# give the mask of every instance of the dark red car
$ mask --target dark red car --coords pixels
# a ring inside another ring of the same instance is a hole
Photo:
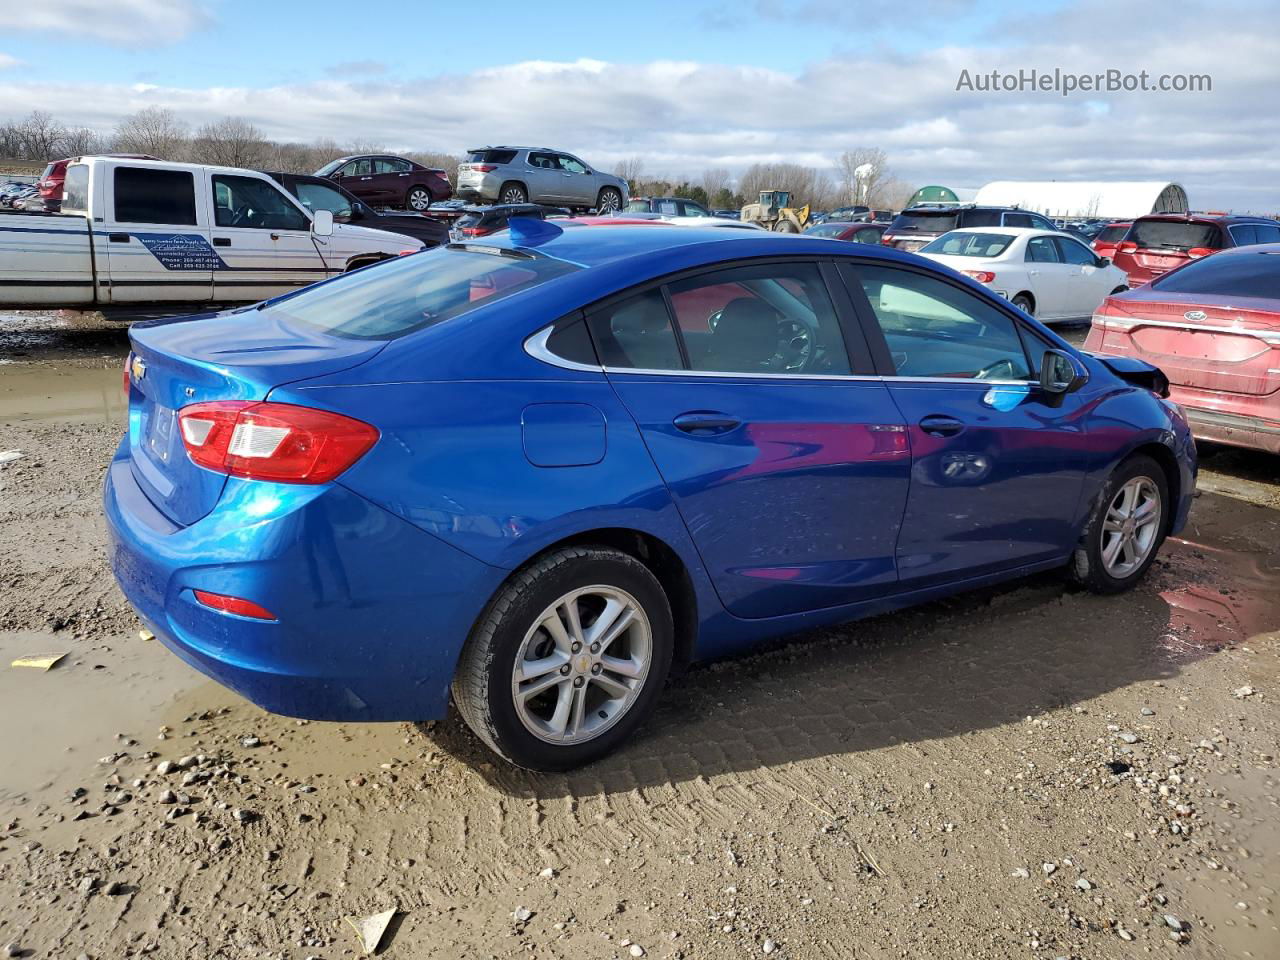
[[[1107,224],[1093,239],[1091,245],[1095,253],[1101,257],[1113,258],[1117,246],[1125,237],[1132,225],[1132,221],[1118,221]]]
[[[423,212],[433,203],[449,199],[453,191],[445,171],[437,168],[428,168],[411,160],[391,155],[362,155],[338,158],[320,168],[314,175],[334,180],[358,198],[373,207],[403,208]]]
[[[1112,256],[1113,263],[1127,273],[1131,287],[1137,287],[1182,265],[1224,249],[1255,244],[1280,242],[1280,222],[1268,218],[1211,214],[1154,214],[1136,219],[1124,238],[1117,246]]]
[[[38,194],[46,212],[59,212],[61,205],[66,171],[69,164],[81,158],[71,157],[49,162],[37,183]],[[104,156],[131,159],[157,160],[161,159],[153,156],[138,154],[108,153],[99,155]]]
[[[1107,297],[1095,312],[1084,349],[1101,354],[1137,357],[1160,368],[1170,382],[1171,398],[1182,406],[1196,438],[1280,453],[1280,244],[1248,244],[1189,262],[1141,287]]]

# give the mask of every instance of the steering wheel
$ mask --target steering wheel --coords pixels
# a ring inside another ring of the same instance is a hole
[[[773,356],[762,365],[762,369],[777,372],[802,372],[810,367],[822,352],[818,342],[816,326],[803,319],[782,316],[778,321],[778,346]],[[709,327],[714,334],[723,311],[722,307],[712,312],[707,321]]]
[[[1016,371],[1012,359],[1004,358],[984,367],[975,374],[975,379],[1016,379]]]

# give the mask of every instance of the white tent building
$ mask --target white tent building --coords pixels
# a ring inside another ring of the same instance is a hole
[[[995,181],[979,189],[974,202],[980,205],[1015,206],[1056,218],[1095,218],[1125,220],[1152,213],[1185,213],[1189,210],[1186,192],[1180,184],[1162,181]]]

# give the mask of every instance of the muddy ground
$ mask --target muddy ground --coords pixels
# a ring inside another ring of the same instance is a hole
[[[640,737],[617,757],[570,776],[531,775],[494,762],[455,717],[433,726],[311,724],[268,715],[194,673],[144,638],[106,570],[98,485],[121,428],[120,365],[127,343],[118,326],[32,315],[0,318],[0,449],[23,453],[0,469],[0,951],[29,958],[342,958],[361,954],[344,916],[398,909],[381,951],[386,957],[980,958],[1279,957],[1280,816],[1275,759],[1280,742],[1280,460],[1242,451],[1208,449],[1192,521],[1134,594],[1104,599],[1077,592],[1050,575],[805,637],[760,655],[694,670],[675,684]],[[16,656],[67,653],[50,672],[8,667]]]

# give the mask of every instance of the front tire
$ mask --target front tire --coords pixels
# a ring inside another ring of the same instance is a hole
[[[1137,453],[1119,465],[1104,484],[1072,561],[1072,572],[1076,581],[1095,593],[1112,594],[1130,589],[1143,577],[1153,562],[1166,533],[1169,507],[1168,481],[1161,467],[1151,457]]]
[[[799,232],[798,227],[791,221],[787,219],[781,219],[773,227],[774,232],[796,234]]]
[[[619,211],[622,206],[622,195],[618,189],[611,187],[606,187],[600,191],[597,203],[597,211],[601,214],[607,214]]]
[[[586,546],[555,550],[514,575],[490,601],[463,649],[452,686],[454,700],[465,722],[489,747],[515,765],[542,771],[565,771],[603,757],[625,741],[652,711],[669,671],[675,643],[671,606],[660,584],[647,567],[630,555],[609,548]]]
[[[427,210],[432,202],[432,198],[428,189],[422,186],[414,186],[406,193],[405,204],[406,208],[421,212]]]

